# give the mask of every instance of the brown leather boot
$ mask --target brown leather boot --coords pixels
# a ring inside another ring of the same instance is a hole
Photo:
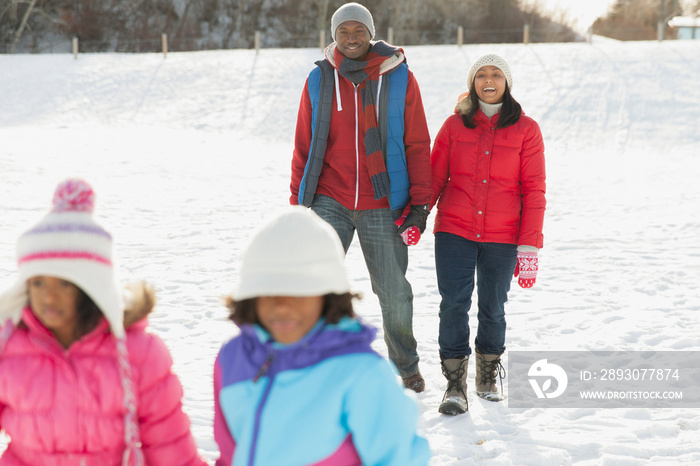
[[[417,393],[424,391],[425,387],[425,382],[422,376],[418,370],[416,373],[408,377],[402,378],[403,382],[405,388],[412,390]]]
[[[476,350],[476,375],[475,380],[477,393],[480,397],[489,401],[502,401],[504,398],[502,394],[503,391],[502,380],[506,375],[505,369],[501,363],[500,358],[501,354],[494,355],[484,354]],[[500,393],[496,384],[496,377],[499,376],[501,388]]]

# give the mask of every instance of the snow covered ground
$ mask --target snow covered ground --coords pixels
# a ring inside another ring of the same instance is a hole
[[[213,462],[217,451],[212,435],[212,366],[218,347],[235,333],[220,299],[234,287],[238,257],[250,231],[271,213],[287,206],[290,162],[297,105],[305,77],[321,53],[315,49],[240,50],[140,55],[42,55],[0,56],[0,286],[14,281],[14,247],[17,236],[47,211],[53,187],[66,176],[84,176],[97,191],[96,217],[116,235],[121,277],[152,280],[161,300],[150,323],[172,351],[176,370],[185,387],[185,404],[200,451]],[[545,138],[548,175],[548,205],[539,276],[535,288],[525,291],[514,284],[507,309],[509,350],[700,350],[700,86],[700,41],[621,43],[595,40],[593,44],[491,45],[408,47],[405,53],[422,89],[431,134],[434,138],[465,86],[467,69],[477,57],[494,51],[510,61],[514,77],[514,95],[541,126]],[[444,388],[437,350],[438,302],[431,233],[411,250],[410,278],[415,292],[415,329],[428,389],[417,397],[422,405],[422,423],[435,454],[431,465],[510,464],[602,464],[611,465],[700,463],[700,409],[516,409],[480,400],[471,391],[469,415],[448,418],[436,413]],[[382,322],[358,245],[354,244],[346,258],[353,285],[366,297],[358,305],[359,313],[378,327]],[[381,338],[374,347],[387,354]]]

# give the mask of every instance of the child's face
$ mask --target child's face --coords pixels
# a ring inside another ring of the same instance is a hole
[[[57,338],[66,348],[74,341],[75,329],[78,317],[78,306],[81,295],[79,288],[70,282],[59,278],[47,276],[35,276],[28,280],[29,304],[34,314]]]
[[[257,312],[258,318],[263,327],[271,334],[275,341],[285,344],[295,343],[303,338],[316,324],[321,317],[324,300],[323,296],[301,297],[276,296],[272,297],[257,297]]]
[[[479,69],[476,74],[474,80],[475,90],[479,99],[488,104],[494,104],[502,102],[506,86],[506,79],[504,73],[498,68],[494,66],[484,66]]]

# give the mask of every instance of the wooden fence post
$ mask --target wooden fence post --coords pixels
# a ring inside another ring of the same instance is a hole
[[[260,31],[255,31],[254,42],[254,46],[257,54],[259,52],[260,44]]]
[[[79,48],[78,39],[77,37],[73,37],[72,40],[72,52],[74,56],[74,60],[78,58],[78,52]]]
[[[459,26],[457,32],[457,44],[460,48],[463,44],[463,27],[461,26]]]
[[[168,34],[164,33],[162,35],[162,52],[165,58],[167,57],[168,49],[168,42],[167,35]]]
[[[525,44],[529,44],[530,40],[530,28],[529,24],[525,24],[523,30],[523,43]]]

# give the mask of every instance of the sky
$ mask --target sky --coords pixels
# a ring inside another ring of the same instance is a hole
[[[557,14],[562,12],[566,14],[566,18],[570,21],[576,30],[580,32],[586,32],[590,25],[599,17],[605,15],[609,7],[616,0],[533,0],[536,2],[540,2],[543,6],[545,10]]]

